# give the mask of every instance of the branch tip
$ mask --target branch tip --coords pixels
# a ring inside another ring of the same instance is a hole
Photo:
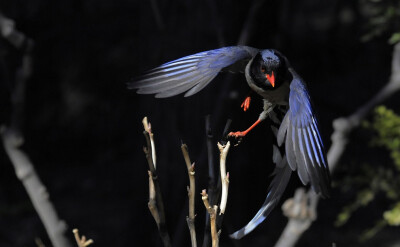
[[[81,238],[79,235],[79,233],[78,229],[74,228],[76,229],[73,229],[73,233],[75,237],[75,239],[77,243],[78,247],[86,247],[93,243],[95,242],[92,239],[86,240],[86,238],[83,234]]]
[[[144,117],[142,121],[145,131],[151,135],[152,134],[151,129],[151,125],[149,121],[148,123],[148,118],[146,117]]]

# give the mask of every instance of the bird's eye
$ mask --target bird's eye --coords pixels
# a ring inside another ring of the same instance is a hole
[[[261,70],[264,74],[266,72],[266,68],[263,64],[261,67]]]

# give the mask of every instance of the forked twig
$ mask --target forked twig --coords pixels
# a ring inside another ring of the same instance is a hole
[[[210,205],[208,199],[208,195],[206,192],[206,190],[203,190],[201,194],[204,205],[208,212],[210,216],[211,231],[212,241],[212,247],[217,247],[219,244],[219,235],[217,231],[216,221],[217,215],[218,206],[216,205],[215,204],[212,208]]]
[[[86,247],[93,243],[93,240],[91,239],[86,240],[86,238],[83,234],[81,238],[79,235],[79,233],[78,229],[73,229],[73,234],[74,232],[75,239],[77,243],[78,247]]]
[[[221,176],[219,176],[217,180],[214,170],[214,163],[213,150],[215,147],[213,143],[213,137],[211,129],[211,122],[209,114],[206,118],[206,128],[207,144],[208,158],[209,180],[208,192],[210,204],[213,205],[217,203],[219,198],[221,195]],[[208,247],[210,243],[211,238],[209,229],[211,228],[210,221],[210,217],[207,211],[206,217],[205,230],[203,241],[203,247]],[[230,126],[232,121],[228,119],[225,126],[222,134],[222,138],[221,142],[223,146],[226,145],[227,141],[226,135],[228,135]],[[217,228],[221,228],[223,217],[224,216],[220,214],[217,218]],[[222,173],[225,174],[225,172]]]
[[[222,185],[222,192],[220,204],[220,210],[219,217],[222,217],[222,214],[224,214],[226,207],[228,195],[229,177],[229,173],[226,173],[226,159],[230,146],[229,140],[226,145],[222,145],[218,142],[218,146],[220,153],[220,173]],[[216,205],[211,206],[208,199],[209,197],[205,189],[201,192],[203,202],[206,208],[209,215],[211,232],[212,244],[213,247],[217,247],[219,244],[219,238],[220,230],[218,231],[217,221],[218,213],[217,215],[218,210],[218,206]]]
[[[149,167],[149,199],[148,206],[151,213],[158,226],[159,232],[165,246],[171,246],[171,242],[165,224],[165,218],[159,184],[156,175],[156,168],[154,163],[155,157],[155,146],[151,126],[146,117],[143,120],[144,132],[143,132],[146,139],[147,147],[143,147]],[[204,189],[202,192],[202,199],[209,215],[209,219],[211,231],[212,246],[217,247],[219,243],[219,237],[220,231],[218,231],[217,218],[221,221],[223,215],[225,211],[227,202],[229,181],[229,173],[226,173],[226,160],[230,145],[229,141],[225,145],[217,144],[220,152],[220,178],[222,182],[222,194],[220,204],[220,214],[218,215],[218,202],[212,202],[213,206],[210,205],[209,196]],[[194,163],[191,162],[189,155],[187,144],[182,144],[181,147],[182,152],[188,172],[189,182],[188,190],[189,206],[189,214],[187,217],[187,222],[191,237],[191,241],[192,247],[197,247],[195,224],[195,168]]]
[[[190,184],[187,189],[188,193],[189,203],[189,214],[186,219],[190,233],[191,239],[192,247],[196,247],[197,245],[196,237],[195,224],[195,173],[194,169],[195,167],[194,163],[191,163],[188,151],[188,148],[186,144],[182,144],[181,147],[182,151],[185,161],[188,173],[189,181]]]

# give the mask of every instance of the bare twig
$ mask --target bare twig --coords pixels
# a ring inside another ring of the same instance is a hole
[[[153,217],[156,222],[157,226],[160,224],[160,218],[157,207],[156,200],[156,195],[155,186],[153,180],[153,175],[151,171],[148,171],[149,179],[149,198],[148,207]]]
[[[189,178],[189,182],[190,184],[187,190],[188,191],[189,203],[189,214],[186,219],[190,233],[191,239],[192,247],[196,247],[197,245],[196,237],[195,224],[195,173],[194,169],[195,165],[191,163],[189,155],[187,145],[182,143],[181,147],[187,168]]]
[[[222,187],[222,192],[220,206],[220,215],[225,213],[228,195],[229,179],[229,173],[226,173],[226,158],[230,147],[230,143],[228,140],[228,143],[224,146],[219,143],[218,142],[218,146],[220,153],[220,172]]]
[[[381,103],[400,90],[400,42],[394,48],[393,52],[391,77],[388,83],[369,101],[361,107],[353,114],[346,118],[339,118],[333,121],[334,132],[331,137],[332,143],[327,155],[330,170],[332,173],[335,169],[346,148],[349,134],[353,129],[359,126],[361,122],[372,109],[372,108]],[[305,219],[300,220],[295,217],[289,217],[289,221],[275,247],[289,247],[294,246],[303,233],[305,231],[309,228],[312,222],[316,217],[316,208],[319,198],[320,197],[310,190],[305,194],[303,195],[306,199],[313,203],[307,207],[313,212]],[[296,232],[296,234],[286,234],[291,232]]]
[[[222,194],[220,204],[220,218],[224,214],[227,202],[228,195],[229,177],[229,173],[226,173],[226,159],[230,146],[230,141],[226,145],[222,145],[218,142],[218,147],[220,151],[220,169],[222,185]],[[212,242],[212,247],[218,246],[219,242],[219,235],[220,231],[218,231],[217,220],[217,216],[218,206],[213,204],[212,208],[208,199],[209,197],[204,189],[201,194],[202,194],[202,199],[208,213],[210,221],[210,225]]]
[[[13,165],[17,176],[24,186],[30,198],[32,203],[42,222],[54,247],[58,247],[71,246],[68,240],[65,236],[65,233],[67,226],[65,222],[59,218],[55,209],[49,198],[49,195],[46,188],[43,184],[38,176],[32,163],[27,155],[19,148],[23,143],[23,139],[13,130],[2,125],[1,130],[1,136],[5,150],[10,160]]]
[[[152,159],[152,165],[151,169],[153,169],[152,171],[153,173],[156,168],[156,153],[154,141],[154,136],[152,132],[151,125],[148,121],[147,117],[144,117],[144,119],[142,121],[144,128],[144,130],[148,133],[149,137],[150,144],[151,150],[151,156],[150,156]],[[146,140],[147,141],[148,141],[147,137]]]
[[[86,238],[83,234],[81,238],[79,235],[79,233],[78,229],[73,229],[73,231],[77,245],[79,246],[77,247],[86,247],[93,243],[93,240],[91,239],[86,240]]]
[[[206,190],[203,190],[202,193],[201,192],[203,202],[210,216],[211,229],[212,243],[212,247],[216,247],[219,246],[219,235],[217,230],[216,221],[218,206],[216,205],[215,204],[212,208],[210,205],[208,199],[208,195],[206,192]]]
[[[147,146],[142,150],[144,150],[149,167],[149,201],[148,206],[151,213],[156,222],[159,232],[160,236],[162,239],[165,247],[172,247],[170,238],[166,226],[164,207],[162,198],[161,191],[156,173],[156,167],[154,162],[156,158],[155,153],[155,147],[153,138],[153,134],[151,129],[151,125],[148,121],[146,116],[142,121],[145,130],[143,133],[146,139]]]

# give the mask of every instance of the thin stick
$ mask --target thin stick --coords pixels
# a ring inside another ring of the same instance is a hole
[[[78,247],[86,247],[93,243],[93,240],[92,239],[86,240],[86,237],[84,235],[81,237],[80,238],[78,229],[73,229],[73,234],[74,232],[75,239],[77,243]]]
[[[157,225],[161,224],[160,223],[160,218],[157,207],[156,198],[156,194],[155,187],[153,179],[153,175],[151,171],[148,171],[149,179],[149,198],[148,207]]]
[[[170,247],[172,246],[169,234],[166,227],[166,223],[164,209],[163,201],[160,187],[156,173],[156,167],[154,162],[156,159],[155,153],[156,153],[151,125],[148,121],[147,117],[145,117],[142,122],[144,127],[144,131],[143,133],[146,139],[147,147],[143,148],[149,167],[149,199],[148,206],[151,213],[153,217],[156,222],[159,232],[165,247]]]
[[[154,168],[155,171],[156,167],[156,153],[154,141],[154,135],[152,132],[151,125],[148,121],[147,117],[144,117],[144,119],[142,121],[145,131],[149,134],[149,138],[151,149],[151,155],[152,161]],[[147,141],[147,138],[146,139]]]
[[[190,233],[191,239],[192,247],[196,247],[197,245],[196,237],[195,224],[195,170],[194,172],[195,165],[194,163],[192,164],[189,157],[188,148],[186,144],[181,144],[181,148],[185,161],[188,173],[189,181],[190,184],[188,188],[187,187],[189,202],[189,214],[186,219]]]
[[[222,187],[222,192],[220,206],[220,215],[225,213],[228,195],[229,179],[229,173],[226,173],[226,158],[230,147],[230,143],[228,140],[228,143],[224,146],[219,143],[218,142],[218,146],[220,153],[220,172]]]
[[[206,190],[203,190],[201,194],[204,205],[208,212],[210,216],[211,229],[212,243],[212,247],[216,247],[219,246],[219,236],[217,230],[216,221],[218,206],[216,205],[215,204],[212,208],[210,205],[208,199],[208,195],[206,192]]]

